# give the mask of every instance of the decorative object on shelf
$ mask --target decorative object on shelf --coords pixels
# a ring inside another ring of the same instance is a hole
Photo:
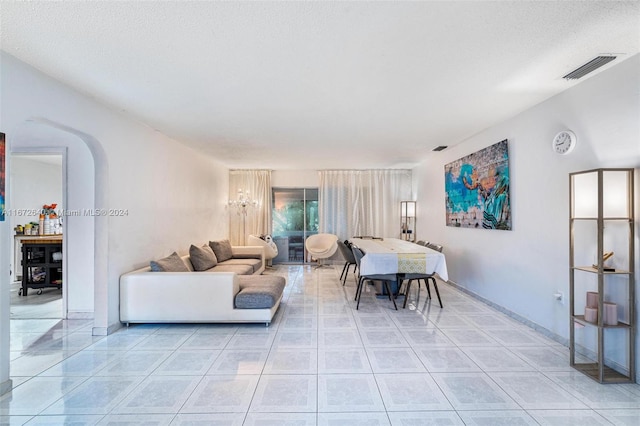
[[[416,238],[416,201],[401,201],[400,205],[401,227],[401,239],[409,241],[415,242]]]
[[[229,206],[233,207],[237,209],[237,214],[242,217],[242,234],[243,244],[247,245],[246,244],[246,218],[248,209],[255,207],[259,205],[258,201],[250,198],[249,192],[241,189],[239,189],[237,199],[233,200],[229,200]]]
[[[585,316],[585,321],[593,323],[597,323],[598,319],[598,311],[597,307],[585,307],[585,311],[584,318]]]
[[[55,210],[57,207],[57,203],[54,203],[50,205],[43,205],[42,212],[42,214],[47,215],[51,217],[53,216],[57,216],[57,214]]]
[[[567,155],[571,153],[575,147],[577,142],[577,138],[574,132],[570,130],[563,130],[556,134],[553,139],[552,144],[552,148],[555,153],[562,155]]]
[[[585,312],[584,316],[586,321],[593,323],[597,323],[598,319],[598,292],[586,292],[586,301]]]
[[[34,222],[30,222],[30,223],[25,224],[23,228],[23,235],[39,235],[39,226],[38,224]]]
[[[570,272],[569,292],[570,308],[570,332],[569,339],[570,365],[600,383],[621,383],[636,382],[636,340],[635,259],[634,168],[602,168],[570,173],[570,244],[569,248]],[[597,280],[597,291],[587,292],[587,305],[583,315],[576,315],[576,290],[582,295],[583,288],[592,286]],[[576,339],[576,329],[586,325],[582,339]],[[576,362],[576,352],[591,360],[584,362]],[[594,342],[587,334],[589,329],[595,330],[597,338]],[[593,248],[597,262],[593,263]],[[617,254],[613,263],[614,248]],[[624,315],[618,318],[618,310]]]
[[[50,205],[43,205],[40,217],[41,222],[40,227],[41,230],[40,235],[51,235],[56,234],[60,231],[58,217],[56,211],[57,203],[54,203]]]
[[[602,266],[604,271],[615,271],[615,268],[610,265],[606,265],[605,262],[611,258],[614,254],[614,252],[610,251],[612,252],[605,252],[602,258]],[[597,263],[592,265],[594,269],[598,269],[598,265]]]
[[[603,323],[606,325],[618,325],[617,308],[617,304],[609,302],[603,302]]]
[[[511,230],[511,215],[509,191],[510,182],[508,156],[508,143],[506,139],[495,144],[445,165],[446,222],[446,226],[506,230]]]

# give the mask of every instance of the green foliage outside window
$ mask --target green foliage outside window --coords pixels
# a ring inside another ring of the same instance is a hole
[[[290,201],[281,210],[273,209],[273,234],[284,234],[290,231],[300,231],[304,229],[304,205],[303,201]],[[318,205],[317,201],[307,202],[307,231],[314,232],[318,232]]]

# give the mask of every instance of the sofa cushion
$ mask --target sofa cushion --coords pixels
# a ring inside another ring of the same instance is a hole
[[[210,241],[209,244],[216,256],[218,262],[222,262],[232,258],[233,256],[232,247],[229,240],[222,240],[218,241]]]
[[[218,261],[213,251],[209,245],[205,245],[201,247],[198,247],[194,245],[191,245],[189,250],[190,260],[192,264],[195,271],[204,271],[212,268],[217,265]]]
[[[238,265],[219,263],[213,268],[212,268],[207,272],[234,272],[239,275],[253,275],[253,268],[249,265]]]
[[[253,276],[238,276],[238,281],[240,290],[251,287],[259,287],[270,286],[275,288],[281,293],[283,292],[286,285],[286,281],[284,277],[273,275],[257,275]]]
[[[151,261],[150,264],[151,271],[156,272],[189,272],[188,268],[179,255],[175,252],[170,255],[164,258],[160,259],[156,261]]]
[[[254,286],[246,287],[237,294],[235,298],[235,307],[241,309],[257,309],[272,308],[280,298],[282,294],[278,287],[265,285],[266,286]]]
[[[254,273],[262,267],[262,263],[261,259],[249,258],[234,258],[218,263],[224,265],[247,265],[252,267],[252,273]]]

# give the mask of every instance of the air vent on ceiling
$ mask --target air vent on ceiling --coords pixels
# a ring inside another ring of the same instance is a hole
[[[431,151],[439,152],[437,151],[442,151],[448,147],[449,146],[439,146],[435,148]]]
[[[616,59],[616,56],[598,56],[580,67],[564,76],[563,78],[569,80],[577,79],[581,78],[608,63]]]

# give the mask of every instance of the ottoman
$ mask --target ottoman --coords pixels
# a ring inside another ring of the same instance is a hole
[[[271,309],[282,297],[286,282],[284,277],[272,275],[247,275],[245,276],[238,276],[240,290],[235,298],[235,307],[239,309]]]

